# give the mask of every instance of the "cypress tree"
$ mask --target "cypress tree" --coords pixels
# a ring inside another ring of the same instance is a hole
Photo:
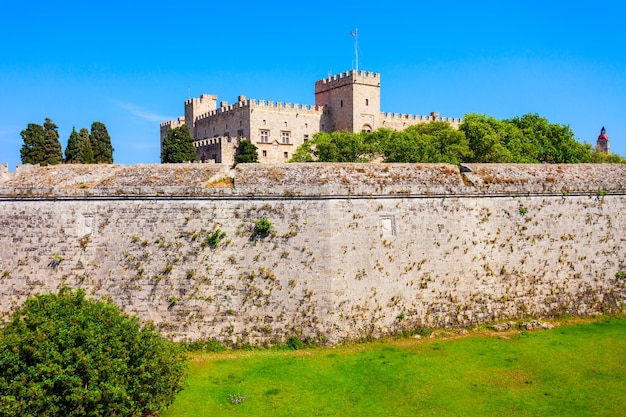
[[[169,130],[166,136],[163,140],[161,156],[161,163],[178,163],[198,160],[197,155],[189,129],[188,125],[183,125]]]
[[[112,146],[110,137],[104,124],[100,122],[95,122],[91,124],[90,141],[95,163],[102,163],[109,164],[113,163],[113,152],[114,150]]]
[[[58,126],[52,122],[50,118],[46,118],[44,124],[45,152],[45,159],[42,165],[53,165],[62,163],[63,159],[61,142],[59,141]]]
[[[89,132],[87,128],[81,128],[79,135],[79,141],[80,145],[79,150],[79,157],[80,161],[84,164],[94,164],[95,162],[94,155],[91,143]]]
[[[62,162],[62,149],[59,141],[58,128],[51,120],[47,118],[43,126],[32,123],[28,124],[27,129],[23,130],[21,134],[24,143],[20,151],[22,163],[27,164],[39,164],[43,166],[48,165],[58,164]]]
[[[21,135],[24,143],[20,151],[22,163],[25,164],[42,164],[45,146],[44,144],[45,140],[43,126],[33,123],[29,123],[26,129],[21,131]]]
[[[65,151],[65,163],[72,163],[79,162],[77,155],[78,153],[78,147],[79,135],[76,131],[74,126],[73,129],[68,139],[67,145]]]

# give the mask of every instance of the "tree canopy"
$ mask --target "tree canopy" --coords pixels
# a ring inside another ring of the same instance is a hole
[[[169,130],[162,143],[161,158],[161,163],[177,163],[197,161],[198,159],[196,151],[193,142],[193,138],[187,125],[183,125]]]
[[[94,157],[95,163],[113,164],[113,154],[114,148],[112,147],[111,140],[106,127],[103,122],[92,122],[90,134],[90,142]]]
[[[89,135],[89,131],[85,128],[83,128],[77,133],[74,127],[71,132],[65,152],[65,163],[72,163],[93,164],[95,161]]]
[[[464,162],[489,163],[572,163],[595,162],[625,162],[624,158],[614,155],[600,154],[588,144],[577,141],[568,125],[555,124],[536,114],[528,114],[510,119],[499,120],[487,115],[466,114],[458,130],[445,122],[432,122],[413,125],[401,131],[382,128],[372,132],[351,133],[347,132],[317,133],[308,141],[298,147],[292,157],[291,162],[365,162],[377,160],[384,162],[423,163],[445,163],[458,164]]]
[[[0,331],[0,416],[137,416],[156,415],[173,401],[176,394],[182,389],[186,366],[183,347],[161,337],[152,323],[142,328],[138,319],[127,315],[109,301],[96,301],[85,297],[85,291],[63,288],[56,294],[38,295],[27,300],[20,310],[13,313],[10,320]]]
[[[40,164],[41,166],[59,164],[63,161],[61,144],[59,140],[58,127],[48,118],[46,118],[43,126],[31,123],[21,133],[24,143],[20,151],[22,163],[27,164]]]
[[[242,139],[240,142],[236,152],[235,159],[235,165],[241,163],[258,163],[258,150],[257,146],[253,144],[250,140],[246,139]]]

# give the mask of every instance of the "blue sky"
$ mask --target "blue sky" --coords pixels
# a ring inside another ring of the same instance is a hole
[[[159,163],[159,123],[184,114],[183,102],[189,95],[218,94],[218,100],[234,102],[238,96],[303,104],[314,104],[314,81],[354,67],[354,39],[349,32],[359,29],[359,68],[381,73],[381,111],[424,115],[437,110],[442,116],[461,117],[467,113],[483,113],[502,119],[535,112],[555,123],[568,124],[581,142],[594,143],[603,125],[611,140],[611,151],[626,156],[626,3],[619,1],[578,2],[529,0],[525,2],[485,1],[305,2],[197,1],[171,2],[161,1],[28,1],[4,3],[0,28],[0,163],[8,162],[10,171],[20,162],[21,132],[30,123],[42,124],[46,116],[58,125],[64,150],[72,128],[89,127],[94,120],[105,123],[112,139],[116,164]]]

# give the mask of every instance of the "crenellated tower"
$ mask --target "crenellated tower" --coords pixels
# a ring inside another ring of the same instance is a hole
[[[315,105],[324,108],[324,112],[327,116],[329,126],[324,126],[321,130],[329,132],[346,130],[350,132],[373,131],[379,127],[380,109],[380,74],[366,71],[356,71],[352,70],[315,82]]]
[[[608,154],[610,153],[610,149],[609,138],[606,132],[604,125],[601,130],[600,134],[597,140],[596,147],[597,150],[602,153]]]
[[[204,114],[217,109],[217,95],[203,94],[198,98],[191,98],[185,101],[185,124],[189,127],[192,138],[197,138],[195,128],[196,121],[200,115]]]

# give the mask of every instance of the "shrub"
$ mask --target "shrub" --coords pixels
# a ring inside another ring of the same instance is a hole
[[[173,401],[176,394],[182,389],[186,366],[183,347],[163,338],[151,322],[142,327],[137,317],[127,315],[109,301],[97,301],[86,298],[83,290],[74,291],[63,287],[58,294],[38,295],[27,300],[0,332],[0,415],[5,416],[137,416],[156,415]]]
[[[226,237],[226,233],[222,231],[219,228],[212,233],[208,233],[207,232],[205,241],[208,246],[212,249],[216,249],[216,248],[220,242],[220,241]]]
[[[254,230],[255,235],[264,236],[268,235],[272,230],[273,228],[273,224],[266,218],[262,218],[256,222]]]

